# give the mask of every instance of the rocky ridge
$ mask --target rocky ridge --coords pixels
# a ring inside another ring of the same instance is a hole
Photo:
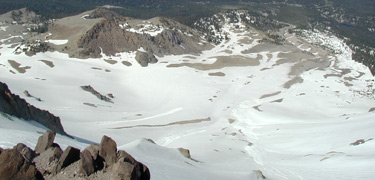
[[[10,115],[18,117],[28,121],[32,120],[37,122],[58,133],[63,135],[67,135],[61,123],[60,118],[54,115],[47,111],[38,109],[37,107],[31,105],[17,95],[13,94],[5,83],[0,82],[0,112]]]
[[[69,146],[63,151],[58,144],[53,143],[56,133],[52,131],[48,131],[40,137],[34,151],[22,143],[18,144],[11,149],[4,150],[0,148],[0,175],[1,179],[31,179],[35,180],[48,179],[108,179],[115,180],[119,179],[124,180],[146,180],[150,179],[150,171],[146,166],[136,160],[129,154],[122,150],[117,150],[116,142],[104,135],[99,145],[94,144],[88,147],[81,152],[79,149]]]
[[[102,18],[103,20],[96,24],[79,39],[77,43],[80,50],[80,57],[99,57],[103,54],[108,55],[116,55],[117,53],[124,52],[139,51],[140,48],[147,52],[160,56],[172,54],[180,54],[199,53],[204,49],[210,48],[209,44],[201,40],[201,34],[194,30],[173,20],[158,17],[146,21],[135,19],[122,17],[114,12],[101,8],[94,10],[86,19],[93,19]]]

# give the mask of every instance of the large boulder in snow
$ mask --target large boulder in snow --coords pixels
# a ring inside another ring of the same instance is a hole
[[[43,152],[49,148],[53,146],[54,138],[55,140],[56,133],[52,131],[46,131],[43,135],[39,137],[37,144],[35,148],[35,152],[38,154],[42,153]]]
[[[99,155],[105,160],[107,168],[108,167],[112,165],[116,162],[117,157],[116,152],[117,154],[117,145],[115,141],[109,137],[107,136],[103,136],[99,147]]]
[[[3,151],[0,155],[0,179],[4,179],[5,180],[9,179],[16,180],[21,180],[25,179],[32,180],[39,180],[44,179],[42,175],[36,168],[34,164],[30,162],[30,160],[25,158],[26,155],[28,159],[29,154],[30,155],[28,151],[32,151],[31,149],[26,146],[22,144],[19,144],[12,149],[8,149]],[[23,152],[23,154],[19,152],[19,151]]]
[[[63,127],[60,121],[60,118],[54,115],[47,111],[39,109],[31,105],[17,95],[13,94],[5,83],[0,82],[0,112],[3,112],[7,114],[21,118],[25,120],[33,120],[41,124],[54,131],[63,135],[67,135],[63,128]]]
[[[147,52],[138,51],[135,58],[139,64],[143,67],[147,67],[149,63],[154,63],[158,62],[158,61],[155,56],[151,53]]]

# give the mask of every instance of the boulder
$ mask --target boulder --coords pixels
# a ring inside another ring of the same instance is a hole
[[[52,174],[54,173],[59,160],[63,152],[63,150],[58,146],[54,146],[50,148],[40,154],[38,155],[40,156],[35,157],[33,161],[35,164],[37,168],[43,175],[47,175]]]
[[[147,67],[149,63],[154,63],[158,62],[158,61],[155,56],[151,53],[147,52],[138,51],[135,58],[139,64],[143,67]]]
[[[0,146],[0,154],[1,154],[3,150]]]
[[[52,131],[46,131],[43,135],[39,137],[37,144],[35,148],[35,151],[38,155],[39,154],[43,152],[49,148],[53,146],[54,138],[55,140],[56,133]]]
[[[62,170],[62,169],[79,160],[80,158],[80,150],[76,148],[69,146],[64,150],[64,151],[61,156],[56,167],[54,174],[56,174]]]
[[[86,149],[81,153],[80,158],[81,160],[79,164],[79,173],[82,173],[84,175],[89,176],[95,172],[94,161],[94,160],[90,152]]]
[[[24,158],[24,156],[16,149],[21,147],[22,145],[18,146],[18,148],[17,146],[12,149],[3,150],[3,151],[0,155],[0,179],[4,179],[21,180],[25,179],[32,180],[40,180],[44,179],[41,173],[36,169],[35,165],[30,162]],[[20,149],[23,150],[24,148]]]
[[[189,149],[179,148],[178,149],[182,155],[186,157],[187,158],[191,159],[191,157]]]
[[[126,158],[128,157],[122,157],[113,165],[112,170],[112,177],[111,179],[115,180],[120,179],[139,180],[149,180],[150,178],[150,174],[149,170],[146,166],[139,162],[134,160],[134,163],[128,162],[130,160]]]
[[[125,151],[124,150],[119,150],[118,153],[117,157],[118,155],[117,161],[120,161],[121,158],[123,158],[123,161],[126,162],[133,164],[135,164],[137,161],[129,154]]]
[[[134,165],[131,164],[122,160],[114,164],[112,168],[112,175],[110,179],[111,180],[135,180],[132,176],[134,169]]]
[[[85,150],[89,151],[93,159],[96,160],[98,158],[99,152],[99,146],[95,144],[91,144],[93,145],[88,146]]]
[[[99,170],[102,170],[104,167],[104,159],[100,156],[99,155],[99,146],[95,144],[93,144],[91,145],[85,149],[85,150],[89,151],[92,158],[94,162],[93,163],[95,171],[95,172]]]
[[[117,145],[115,141],[109,137],[107,136],[103,136],[101,142],[99,146],[99,155],[105,160],[107,168],[108,167],[112,165],[116,162],[117,156],[116,154],[117,150]]]
[[[24,144],[20,143],[18,144],[14,147],[22,156],[27,162],[31,163],[36,156],[36,153],[31,149]]]

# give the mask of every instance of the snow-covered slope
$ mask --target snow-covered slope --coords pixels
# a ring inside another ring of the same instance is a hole
[[[103,56],[99,59],[81,59],[69,58],[66,54],[55,52],[40,53],[30,57],[22,53],[18,54],[12,44],[0,44],[0,80],[7,83],[12,92],[19,95],[35,106],[47,110],[60,117],[67,133],[86,140],[71,140],[59,136],[56,141],[60,144],[71,144],[84,149],[88,141],[99,142],[103,135],[111,136],[117,143],[120,149],[124,149],[150,168],[152,179],[255,179],[260,177],[255,170],[261,170],[268,179],[372,179],[375,175],[375,121],[374,78],[367,68],[351,60],[345,49],[335,52],[312,45],[308,38],[301,38],[285,30],[285,35],[288,42],[283,45],[278,45],[263,41],[264,34],[239,22],[230,23],[226,19],[221,31],[228,38],[210,50],[204,51],[199,55],[187,55],[158,57],[160,62],[143,69],[135,60],[135,53],[122,53],[112,57]],[[19,142],[24,142],[32,147],[43,128],[20,121],[11,121],[1,116],[1,146],[9,147]],[[339,39],[321,32],[316,32],[320,38],[313,38],[328,47],[346,48]],[[111,98],[112,103],[101,100],[81,87],[89,85],[104,96]],[[175,149],[181,147],[189,149],[194,160],[185,158]],[[26,89],[33,97],[23,95]],[[151,138],[156,144],[151,143],[143,138]]]

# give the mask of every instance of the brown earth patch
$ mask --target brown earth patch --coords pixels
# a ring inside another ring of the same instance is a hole
[[[8,60],[9,64],[16,70],[20,73],[25,73],[27,69],[29,69],[32,67],[28,66],[21,67],[21,63],[20,65],[17,61],[13,60]]]

